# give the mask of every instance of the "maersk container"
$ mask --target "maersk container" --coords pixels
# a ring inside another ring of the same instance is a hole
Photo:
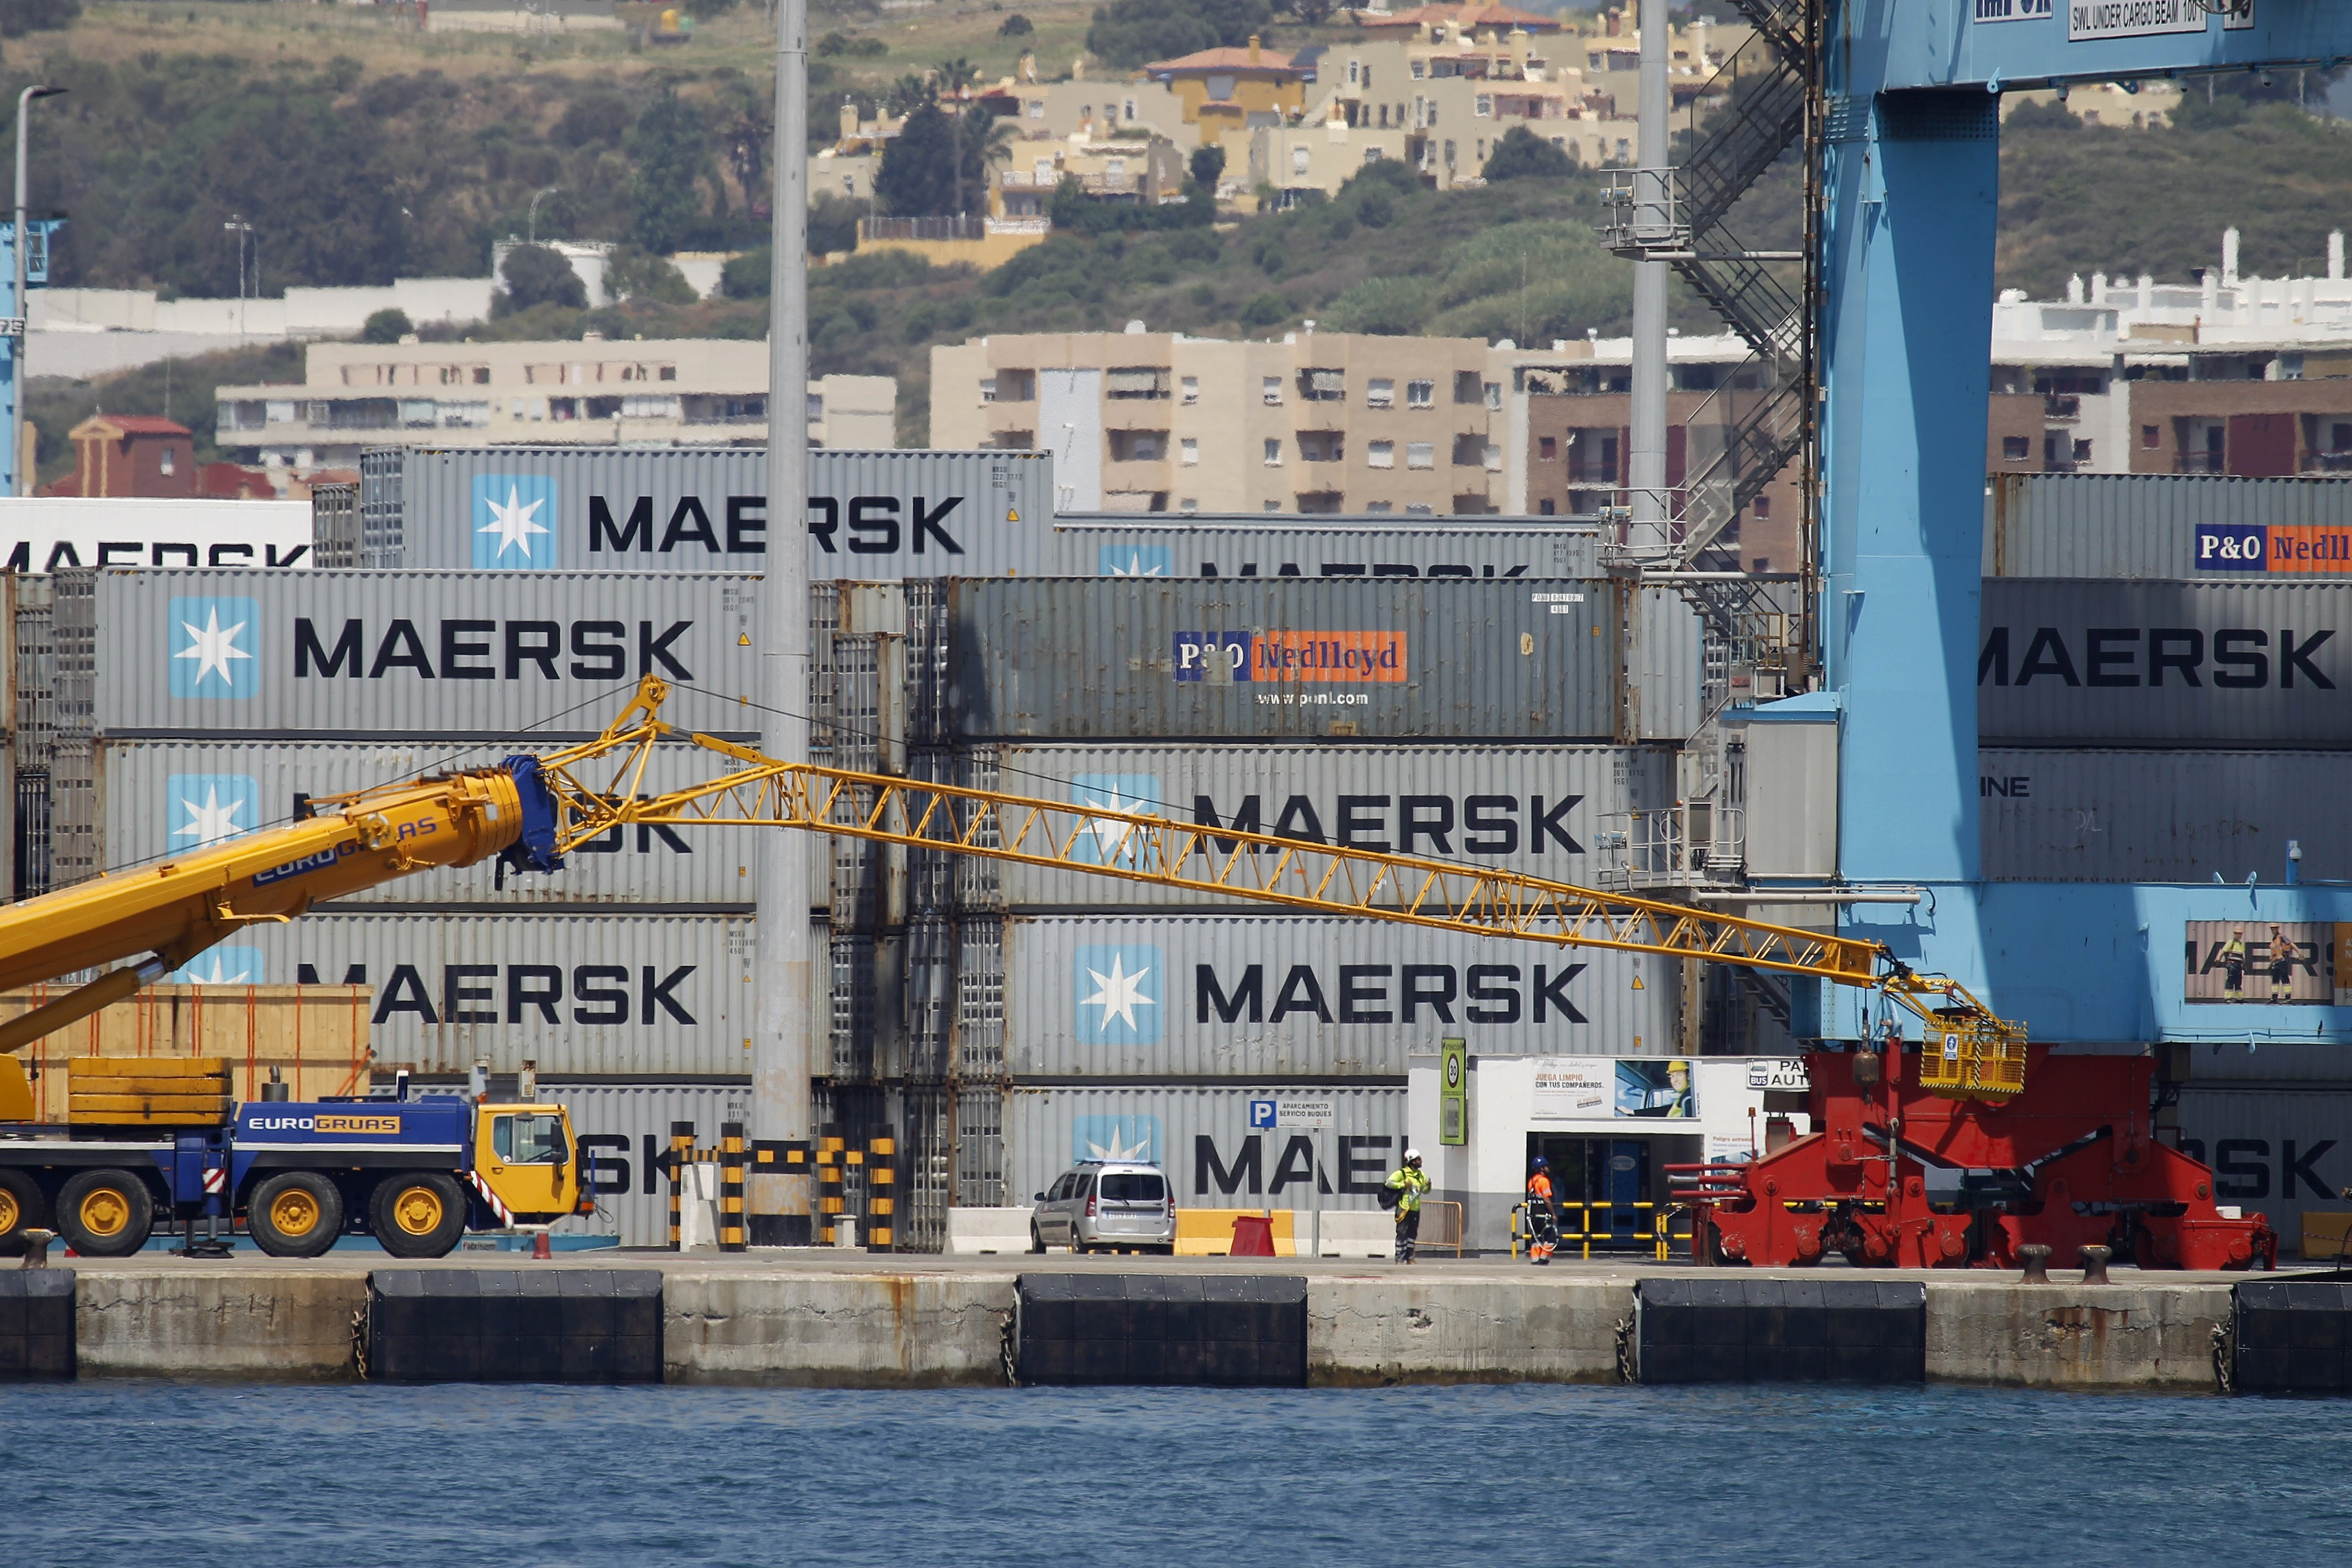
[[[1299,1085],[1286,1082],[1218,1086],[1017,1086],[1004,1096],[1004,1202],[1025,1205],[1071,1165],[1088,1159],[1138,1160],[1161,1166],[1181,1207],[1283,1208],[1306,1211],[1317,1202],[1326,1210],[1377,1209],[1379,1189],[1401,1162],[1407,1138],[1407,1090],[1400,1086]],[[1329,1128],[1310,1132],[1252,1125],[1252,1102],[1266,1100],[1327,1100],[1333,1115]]]
[[[1412,741],[1606,740],[1616,734],[1622,650],[1617,595],[1608,583],[1585,580],[960,580],[949,587],[948,707],[961,739],[1171,740],[1356,738]]]
[[[541,1080],[539,1099],[567,1109],[583,1157],[593,1154],[596,1163],[595,1213],[558,1222],[554,1234],[614,1237],[624,1247],[663,1247],[668,1241],[668,1178],[657,1163],[669,1148],[672,1123],[692,1122],[697,1150],[716,1148],[725,1121],[751,1121],[751,1088],[748,1077],[700,1082],[578,1083]]]
[[[1992,476],[1987,485],[1983,572],[1988,576],[2167,579],[2352,574],[2352,487],[2339,478],[2033,474]]]
[[[2250,874],[2273,884],[2285,877],[2290,842],[2301,848],[2300,876],[2314,880],[2352,880],[2352,820],[2344,809],[2347,763],[2341,752],[2175,751],[1986,749],[1980,752],[1979,808],[1983,876],[1993,880],[2121,882],[2243,882]]]
[[[677,726],[755,737],[761,656],[758,579],[713,574],[322,571],[275,574],[140,569],[58,574],[55,614],[61,732],[125,737],[431,738],[450,742],[511,742],[519,748],[600,732],[647,673],[671,683],[664,718]]]
[[[542,1073],[568,1076],[669,1079],[746,1074],[751,1070],[752,920],[742,916],[509,913],[315,912],[287,924],[247,927],[173,973],[174,982],[210,984],[337,983],[373,986],[371,1046],[379,1079],[402,1067],[422,1073],[463,1074],[482,1058],[497,1072],[515,1072],[528,1059]]]
[[[1318,528],[1295,519],[1223,515],[1150,518],[1098,514],[1058,519],[1055,535],[1061,553],[1055,572],[1023,574],[1171,578],[1307,577],[1588,578],[1600,575],[1598,529],[1512,525],[1482,519],[1477,526],[1438,526],[1426,520],[1409,520],[1418,526],[1382,526],[1383,519],[1362,518]]]
[[[498,447],[457,449],[408,448],[363,454],[361,500],[367,564],[391,567],[498,570],[759,571],[770,530],[765,447]],[[813,449],[808,517],[811,577],[877,580],[1047,570],[1052,551],[1052,458],[1033,452],[853,451]]]
[[[96,818],[103,828],[89,874],[132,868],[292,820],[298,802],[504,761],[505,748],[416,742],[98,742]],[[647,906],[698,910],[748,909],[754,903],[758,847],[768,830],[704,826],[615,828],[570,852],[563,870],[551,874],[508,874],[500,889],[491,864],[433,870],[381,884],[344,902],[425,907]],[[699,748],[665,746],[652,753],[642,783],[645,794],[663,793],[737,771],[732,760]],[[609,767],[586,770],[598,788],[611,778]]]
[[[1402,1080],[1409,1054],[1434,1052],[1443,1038],[1460,1037],[1481,1054],[1673,1056],[1676,1047],[1677,962],[1664,957],[1455,933],[1369,919],[1225,915],[1148,917],[1096,915],[1008,919],[1003,921],[1005,1069],[1015,1079],[1278,1078],[1301,1081]]]
[[[1598,878],[1599,842],[1618,813],[1672,805],[1675,773],[1672,752],[1663,748],[1501,746],[1412,747],[1350,745],[1133,746],[1024,745],[995,748],[992,788],[1168,818],[1461,863],[1465,867],[1591,885]],[[1094,874],[972,858],[961,872],[968,906],[1018,910],[1224,907],[1270,913],[1263,904]],[[1122,859],[1117,827],[1110,826],[1079,847],[1087,862],[1117,867]],[[1194,868],[1206,872],[1214,864],[1205,849]],[[1399,900],[1415,897],[1417,886],[1396,889]]]
[[[2122,744],[2306,748],[2352,743],[2352,582],[2140,582],[1992,578],[1984,580],[1977,685],[1979,735],[1987,743]]]
[[[2213,1167],[2215,1200],[2264,1215],[2282,1238],[2282,1255],[2336,1263],[2338,1244],[2331,1237],[2316,1254],[2301,1248],[2304,1215],[2310,1211],[2326,1211],[2340,1216],[2346,1207],[2340,1194],[2352,1182],[2352,1089],[2339,1079],[2335,1088],[2296,1083],[2217,1086],[2197,1081],[2181,1087],[2179,1110],[2182,1151]],[[2197,1072],[2202,1079],[2204,1047],[2199,1047]]]

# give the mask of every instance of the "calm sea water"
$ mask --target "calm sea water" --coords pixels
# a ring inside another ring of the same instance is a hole
[[[973,1563],[1385,1565],[1738,1563],[1745,1567],[1831,1562],[2196,1564],[2347,1560],[2352,1540],[2352,1403],[2084,1396],[1937,1387],[1904,1391],[1479,1387],[1350,1392],[1050,1391],[820,1392],[677,1388],[310,1387],[99,1382],[0,1391],[0,1466],[10,1497],[0,1524],[0,1560],[15,1564],[330,1565],[785,1563]]]

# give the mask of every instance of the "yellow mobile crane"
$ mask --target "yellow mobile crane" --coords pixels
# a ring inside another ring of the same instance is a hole
[[[1844,1247],[1868,1260],[1943,1262],[1954,1226],[1906,1217],[1905,1115],[1918,1121],[1922,1097],[1943,1101],[1945,1131],[2019,1108],[2029,1065],[2024,1028],[1999,1019],[1956,981],[1916,973],[1880,945],[1482,868],[982,790],[783,761],[712,736],[679,731],[659,717],[669,688],[648,676],[602,735],[578,745],[424,781],[312,800],[310,818],[161,864],[114,873],[0,911],[0,990],[115,963],[122,965],[0,1027],[0,1121],[12,1099],[28,1104],[11,1051],[138,990],[245,925],[293,920],[319,904],[421,869],[499,859],[503,870],[555,871],[567,851],[621,825],[782,826],[1082,872],[1326,913],[1343,913],[1452,931],[1740,964],[1876,991],[1922,1021],[1925,1042],[1911,1085],[1901,1086],[1899,1041],[1885,1042],[1883,1072],[1836,1068],[1837,1060],[1878,1062],[1877,1053],[1816,1053],[1815,1133],[1769,1158],[1829,1139],[1832,1148],[1797,1204],[1838,1208],[1843,1226],[1807,1233],[1842,1244],[1852,1231],[1885,1245]],[[680,741],[721,758],[730,771],[667,795],[641,793],[655,746]],[[1719,1175],[1699,1192],[1704,1221],[1729,1235],[1741,1203],[1769,1217],[1791,1205],[1724,1192]],[[1761,1262],[1797,1245],[1761,1221],[1755,1241],[1737,1237],[1721,1255]],[[1948,1152],[1973,1152],[1966,1137],[1947,1136]]]

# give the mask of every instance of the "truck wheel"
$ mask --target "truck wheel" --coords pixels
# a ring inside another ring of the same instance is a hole
[[[0,1169],[0,1257],[20,1256],[26,1247],[21,1233],[26,1229],[48,1228],[49,1207],[38,1185],[28,1174],[17,1170]]]
[[[467,1205],[456,1181],[438,1172],[388,1176],[376,1186],[371,1206],[372,1233],[389,1254],[403,1258],[426,1258],[443,1257],[453,1249],[464,1230]]]
[[[331,1180],[311,1172],[285,1172],[268,1178],[256,1187],[247,1202],[247,1230],[261,1251],[273,1257],[312,1258],[331,1249],[343,1227],[344,1211],[341,1194]]]
[[[119,1169],[84,1171],[69,1179],[61,1189],[57,1206],[57,1228],[72,1250],[91,1258],[121,1258],[137,1252],[148,1239],[153,1218],[151,1194],[142,1181]]]

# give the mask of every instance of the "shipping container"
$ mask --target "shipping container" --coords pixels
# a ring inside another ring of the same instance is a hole
[[[430,737],[452,742],[511,740],[526,743],[599,732],[646,673],[672,683],[666,720],[684,727],[756,736],[758,716],[741,704],[758,691],[761,661],[758,580],[743,576],[611,572],[530,574],[326,571],[260,573],[119,570],[59,574],[54,612],[60,731],[105,737]]]
[[[656,1162],[668,1151],[673,1122],[692,1123],[696,1149],[716,1148],[725,1121],[751,1122],[751,1084],[748,1077],[717,1081],[616,1084],[541,1081],[540,1099],[566,1107],[583,1156],[593,1153],[597,1163],[595,1214],[559,1221],[557,1235],[614,1236],[627,1247],[665,1247],[668,1241],[668,1179]]]
[[[386,567],[522,571],[620,569],[652,572],[742,572],[761,569],[769,529],[765,447],[495,447],[459,449],[399,448],[362,455],[361,563]],[[812,579],[969,575],[1045,570],[1053,556],[1051,457],[1030,452],[845,451],[813,449],[808,518]]]
[[[2344,1215],[2352,1206],[2341,1194],[2352,1182],[2352,1085],[2340,1082],[2334,1089],[2295,1084],[2210,1086],[2197,1082],[2182,1087],[2179,1106],[2181,1150],[2213,1167],[2215,1200],[2264,1215],[2282,1237],[2282,1255],[2300,1254],[2303,1220],[2307,1212]],[[2323,1260],[2336,1262],[2332,1240]]]
[[[2352,743],[2352,583],[2149,582],[1992,578],[1984,580],[1978,685],[1979,734],[1988,743],[2125,744],[2304,748]]]
[[[60,800],[57,836],[77,865],[75,879],[137,867],[293,820],[301,801],[503,762],[509,748],[424,742],[117,741],[95,742],[94,795],[78,792]],[[380,884],[346,903],[443,907],[656,905],[680,910],[748,909],[755,900],[757,853],[765,830],[707,826],[617,828],[571,851],[560,873],[507,875],[500,889],[492,864],[433,870]],[[698,747],[665,746],[652,753],[642,782],[644,794],[664,793],[736,771],[740,763]],[[99,828],[91,843],[79,839],[85,814]],[[599,788],[612,775],[586,769]]]
[[[1607,740],[1616,735],[1622,650],[1617,592],[1605,581],[1380,581],[1265,580],[962,580],[950,585],[949,718],[962,739],[1132,740],[1157,739]]]
[[[1276,746],[1132,746],[1010,745],[993,749],[992,773],[983,758],[970,781],[1012,793],[1215,826],[1464,863],[1470,867],[1590,885],[1598,876],[1597,847],[1606,817],[1673,804],[1674,752],[1664,748],[1616,747],[1280,745]],[[967,907],[1019,910],[1183,908],[1265,908],[1236,900],[1084,873],[970,858],[961,870]],[[1116,829],[1103,842],[1080,847],[1089,863],[1118,863]]]
[[[1693,736],[1700,728],[1706,710],[1702,691],[1706,660],[1702,622],[1696,608],[1675,589],[1643,588],[1633,595],[1624,667],[1626,712],[1621,731],[1628,740],[1680,742]]]
[[[1985,576],[2168,579],[2294,574],[2352,575],[2352,487],[2340,479],[2032,474],[1992,476],[1987,485],[1983,570]]]
[[[1980,752],[1980,826],[1983,875],[1990,880],[2124,882],[2242,882],[2252,874],[2271,884],[2286,877],[2288,844],[2301,847],[2300,877],[2314,880],[2352,880],[2352,820],[2344,808],[2348,763],[2341,752],[2172,751],[1987,749]]]
[[[1368,919],[1240,915],[1135,917],[1096,915],[1007,919],[1003,922],[1005,1069],[1016,1079],[1279,1078],[1305,1081],[1402,1080],[1408,1053],[1433,1053],[1444,1037],[1464,1037],[1481,1055],[1671,1056],[1676,1051],[1677,962],[1664,957],[1460,934]]]
[[[1008,1091],[1004,1100],[1005,1203],[1024,1205],[1074,1163],[1089,1159],[1129,1159],[1158,1164],[1168,1174],[1180,1207],[1311,1208],[1317,1202],[1328,1210],[1376,1210],[1381,1183],[1400,1163],[1407,1135],[1407,1090],[1402,1087],[1284,1084],[1215,1086],[1024,1087]],[[1332,1115],[1329,1129],[1307,1132],[1252,1125],[1253,1100],[1328,1100]]]
[[[173,983],[202,984],[321,983],[373,986],[371,1039],[376,1070],[464,1075],[478,1058],[498,1072],[516,1072],[526,1059],[553,1075],[667,1079],[748,1073],[751,1052],[753,921],[743,916],[364,912],[323,911],[285,924],[248,927],[173,973]]]
[[[76,567],[124,566],[238,567],[306,570],[315,563],[313,506],[299,500],[103,497],[0,497],[0,569],[19,574],[46,574]]]
[[[1415,526],[1384,526],[1382,518],[1351,519],[1327,527],[1255,515],[1140,518],[1130,515],[1059,517],[1054,535],[1060,551],[1052,571],[1024,571],[1022,575],[1156,577],[1332,577],[1583,578],[1600,576],[1599,531],[1594,527],[1510,526],[1482,517],[1475,525],[1448,526],[1428,520],[1412,520]]]

